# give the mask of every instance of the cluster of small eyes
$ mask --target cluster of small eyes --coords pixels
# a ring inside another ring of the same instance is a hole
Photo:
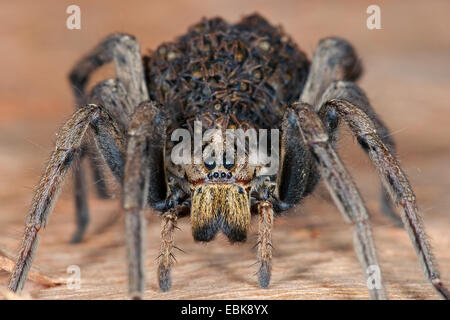
[[[217,179],[221,178],[223,179],[227,178],[228,179],[232,178],[232,174],[231,172],[217,171],[213,171],[216,167],[216,163],[217,162],[212,159],[207,159],[204,163],[206,169],[210,171],[207,175],[208,179]],[[225,157],[224,156],[223,164],[224,168],[228,170],[231,170],[234,166],[234,160],[231,164],[230,162],[232,161],[227,161]]]
[[[207,174],[208,179],[218,179],[219,177],[223,179],[227,178],[228,179],[232,178],[232,174],[231,172],[225,173],[227,172],[220,172],[214,171],[216,172],[211,172]]]

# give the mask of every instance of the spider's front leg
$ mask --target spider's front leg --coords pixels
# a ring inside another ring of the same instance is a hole
[[[129,277],[129,291],[132,298],[141,298],[145,288],[144,240],[145,220],[142,212],[147,205],[155,206],[166,201],[169,191],[166,176],[164,159],[166,127],[166,122],[161,112],[153,102],[144,102],[139,105],[130,122],[128,132],[128,144],[126,154],[126,161],[123,184],[123,207],[126,213],[126,225],[127,253]]]
[[[312,190],[318,179],[317,170],[324,179],[326,185],[333,199],[347,222],[353,224],[354,243],[355,249],[365,275],[371,298],[376,299],[385,299],[386,295],[377,258],[367,211],[363,201],[352,179],[334,150],[320,119],[309,104],[298,103],[292,105],[286,112],[283,123],[282,166],[278,182],[278,198],[284,206],[288,207],[297,203]],[[373,270],[377,271],[376,283],[372,283]]]
[[[102,154],[116,156],[108,161],[108,165],[113,165],[112,170],[118,180],[122,180],[123,165],[122,161],[125,149],[125,139],[112,117],[101,106],[93,105],[88,105],[75,112],[59,131],[55,149],[52,154],[38,186],[35,192],[27,218],[25,230],[17,262],[12,273],[9,284],[9,289],[15,292],[22,289],[37,248],[38,240],[38,233],[46,224],[56,200],[69,167],[80,151],[85,135],[89,128],[93,129],[95,141]]]
[[[402,216],[403,222],[417,253],[425,276],[432,284],[438,293],[445,299],[450,299],[450,294],[446,287],[442,284],[437,266],[425,233],[423,224],[416,201],[416,197],[406,176],[395,157],[385,145],[380,137],[376,126],[365,111],[371,109],[363,92],[353,82],[336,82],[324,94],[319,112],[327,121],[327,115],[334,114],[345,121],[361,146],[378,170],[384,185],[389,191],[396,205],[403,209]]]

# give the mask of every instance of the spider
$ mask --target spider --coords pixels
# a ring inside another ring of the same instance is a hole
[[[157,274],[161,291],[167,291],[171,285],[170,271],[173,264],[174,236],[178,218],[190,216],[195,241],[211,241],[218,232],[223,232],[232,243],[245,241],[252,214],[259,216],[257,251],[259,266],[257,274],[260,287],[268,287],[271,275],[272,241],[271,235],[274,217],[298,204],[312,192],[321,177],[346,222],[352,224],[355,250],[367,281],[372,276],[371,267],[378,265],[367,209],[358,190],[335,150],[339,122],[345,123],[377,169],[382,181],[382,211],[408,232],[427,278],[442,297],[449,300],[450,294],[443,285],[426,236],[413,191],[395,156],[395,146],[387,128],[375,113],[363,91],[355,83],[363,70],[353,47],[344,39],[333,37],[321,39],[310,63],[306,56],[280,27],[274,27],[257,13],[243,18],[238,24],[229,24],[220,18],[204,19],[175,41],[163,44],[142,58],[136,37],[119,33],[112,34],[76,64],[69,77],[73,88],[78,109],[59,131],[56,145],[34,195],[28,216],[18,259],[10,279],[9,290],[22,290],[37,247],[39,230],[45,226],[69,168],[74,168],[77,231],[72,242],[81,241],[88,219],[88,212],[82,158],[86,156],[93,161],[96,177],[104,175],[95,155],[100,154],[121,187],[126,228],[129,292],[131,298],[141,298],[145,289],[143,247],[145,224],[143,212],[149,206],[162,217],[161,242]],[[275,175],[259,175],[263,167],[244,162],[208,160],[199,164],[174,164],[169,157],[175,143],[168,137],[176,128],[184,128],[193,133],[193,121],[200,121],[204,129],[251,128],[275,128],[281,131],[280,165]],[[100,82],[88,94],[86,88],[89,77],[97,68],[111,61],[115,64],[116,78]],[[369,288],[370,298],[387,299],[381,276],[378,285]],[[101,183],[97,189],[101,197],[107,195],[107,189]],[[395,212],[393,203],[402,209],[401,219]]]

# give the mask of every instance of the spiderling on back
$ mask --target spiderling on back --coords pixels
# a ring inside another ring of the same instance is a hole
[[[172,119],[177,127],[190,122],[199,116],[210,125],[214,122],[224,123],[237,127],[256,126],[262,128],[271,128],[278,125],[286,105],[298,99],[303,88],[309,68],[309,62],[304,54],[281,28],[275,28],[259,15],[246,16],[239,24],[229,24],[220,18],[205,19],[190,28],[188,33],[180,37],[174,42],[163,43],[145,58],[146,75],[151,98],[161,103],[173,115]]]

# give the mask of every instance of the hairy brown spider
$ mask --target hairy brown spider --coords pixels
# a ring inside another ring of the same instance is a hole
[[[69,76],[79,108],[60,130],[54,151],[33,198],[18,259],[10,280],[9,288],[15,292],[22,289],[38,244],[38,232],[46,223],[68,170],[74,162],[76,208],[78,229],[72,241],[80,242],[88,220],[84,174],[80,160],[85,155],[93,161],[98,151],[123,189],[122,205],[125,212],[130,296],[140,298],[144,291],[143,237],[145,226],[142,212],[148,206],[161,213],[163,219],[158,274],[160,288],[165,291],[171,286],[170,270],[173,263],[174,233],[178,217],[190,215],[194,240],[209,241],[221,230],[232,242],[245,241],[252,214],[259,215],[258,260],[260,264],[258,278],[260,287],[268,287],[270,279],[272,251],[271,234],[274,216],[293,207],[313,191],[321,176],[345,220],[353,225],[355,249],[367,280],[371,277],[371,267],[378,264],[366,207],[353,181],[335,151],[338,124],[343,119],[377,169],[382,179],[382,200],[385,214],[406,228],[420,260],[425,276],[443,298],[449,299],[449,293],[443,285],[426,236],[411,187],[395,156],[394,144],[388,130],[375,113],[362,90],[355,83],[361,73],[361,66],[354,50],[347,41],[337,38],[327,38],[320,41],[310,65],[305,55],[280,28],[275,28],[258,14],[247,17],[237,24],[232,25],[219,18],[203,20],[174,42],[163,44],[142,58],[139,45],[134,37],[126,34],[111,34],[76,65]],[[201,121],[204,129],[213,128],[279,128],[281,133],[280,167],[275,175],[262,177],[258,175],[262,167],[244,163],[206,161],[202,164],[176,165],[169,159],[174,143],[168,138],[177,127],[193,131],[194,120]],[[114,61],[117,77],[100,83],[86,96],[86,84],[91,74],[100,66]],[[380,284],[369,289],[371,299],[387,298],[380,277]],[[396,215],[391,200],[402,209],[402,220]],[[99,184],[98,191],[101,196],[108,194],[105,185]],[[94,161],[95,175],[101,178],[103,172]],[[84,137],[92,135],[95,145],[88,144]]]

